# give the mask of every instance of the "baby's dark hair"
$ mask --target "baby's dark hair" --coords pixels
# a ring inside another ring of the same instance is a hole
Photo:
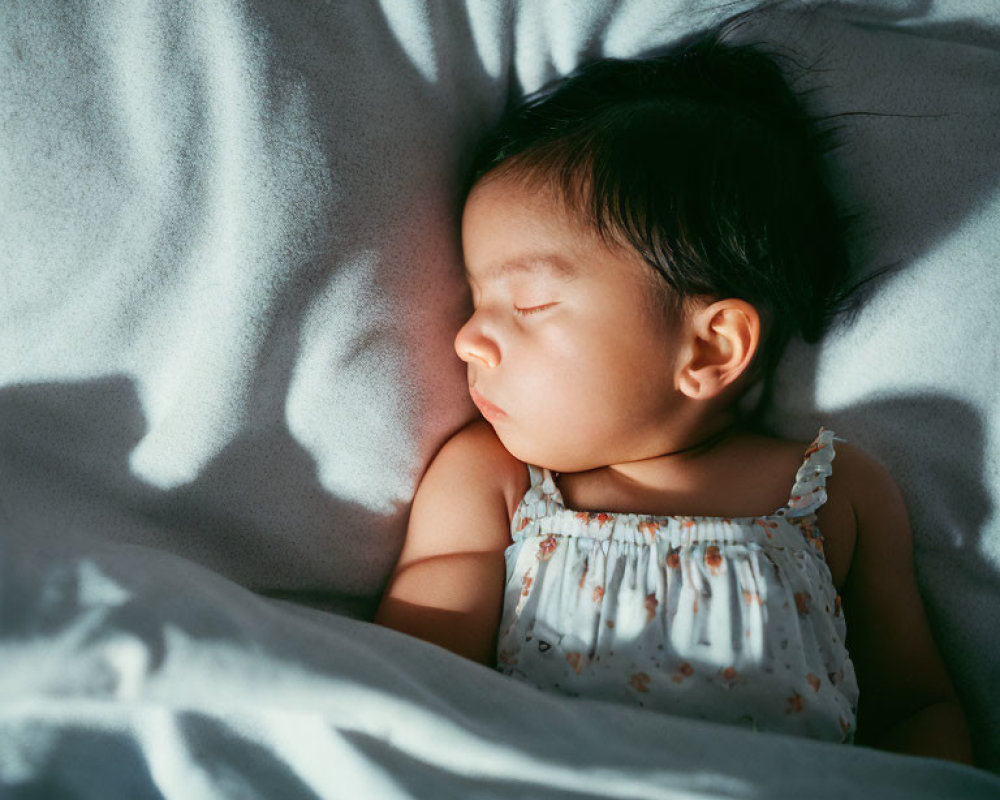
[[[848,297],[849,260],[845,233],[848,219],[839,215],[828,186],[824,155],[831,147],[831,131],[820,131],[786,80],[773,55],[751,46],[725,43],[718,29],[662,56],[634,60],[606,59],[592,62],[527,98],[509,110],[476,151],[465,188],[467,193],[484,176],[511,176],[555,188],[567,207],[611,245],[632,247],[663,278],[675,309],[688,297],[741,298],[757,309],[762,321],[761,344],[751,369],[751,383],[763,380],[764,391],[755,413],[759,415],[769,400],[773,373],[788,342],[797,334],[810,343],[819,340]]]

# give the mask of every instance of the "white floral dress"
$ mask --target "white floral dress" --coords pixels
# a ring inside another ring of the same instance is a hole
[[[767,516],[733,518],[582,512],[566,508],[550,471],[529,465],[531,485],[517,508],[511,527],[513,543],[506,552],[507,578],[497,651],[498,670],[549,691],[646,707],[661,712],[834,741],[853,741],[859,686],[845,645],[846,627],[814,517],[826,499],[825,481],[832,472],[834,433],[821,429],[796,475],[788,505]]]

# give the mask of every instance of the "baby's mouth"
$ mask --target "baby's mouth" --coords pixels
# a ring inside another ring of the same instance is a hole
[[[475,387],[470,387],[470,396],[484,418],[491,423],[504,418],[508,415],[501,408],[488,401]]]

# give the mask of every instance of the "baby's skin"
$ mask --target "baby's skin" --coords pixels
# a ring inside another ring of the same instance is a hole
[[[507,175],[484,177],[470,193],[462,219],[463,252],[475,311],[454,339],[458,356],[467,364],[470,395],[484,417],[460,430],[442,447],[422,479],[413,504],[405,543],[375,620],[493,667],[505,579],[504,551],[511,544],[510,521],[529,484],[528,463],[552,469],[567,506],[578,510],[738,517],[768,514],[783,504],[807,443],[767,437],[739,427],[735,407],[751,376],[748,371],[761,339],[761,320],[754,306],[735,298],[688,298],[679,313],[666,313],[657,285],[658,277],[630,248],[609,245],[564,206],[554,192]],[[849,649],[861,690],[857,743],[897,751],[972,763],[969,730],[928,625],[914,574],[911,531],[902,497],[892,477],[879,463],[854,446],[838,444],[835,472],[827,484],[828,500],[816,516],[833,582],[843,599]]]

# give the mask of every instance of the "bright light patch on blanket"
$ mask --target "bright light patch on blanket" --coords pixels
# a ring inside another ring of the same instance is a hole
[[[431,12],[428,6],[395,2],[395,0],[382,0],[380,7],[392,32],[412,63],[429,83],[438,83],[438,71],[436,59],[437,50],[431,32],[430,16]]]
[[[505,67],[507,47],[504,37],[500,35],[505,15],[504,7],[490,0],[482,0],[478,2],[468,2],[465,7],[469,15],[469,29],[475,42],[476,50],[485,71],[493,78],[499,78]]]
[[[406,395],[407,365],[403,362],[392,307],[377,287],[379,260],[374,253],[360,253],[331,278],[324,292],[317,294],[305,316],[299,336],[300,353],[295,360],[286,405],[286,419],[290,433],[316,462],[318,481],[333,495],[359,504],[377,513],[392,514],[412,495],[413,483],[420,468],[418,455],[399,430],[399,422],[414,412]]]

